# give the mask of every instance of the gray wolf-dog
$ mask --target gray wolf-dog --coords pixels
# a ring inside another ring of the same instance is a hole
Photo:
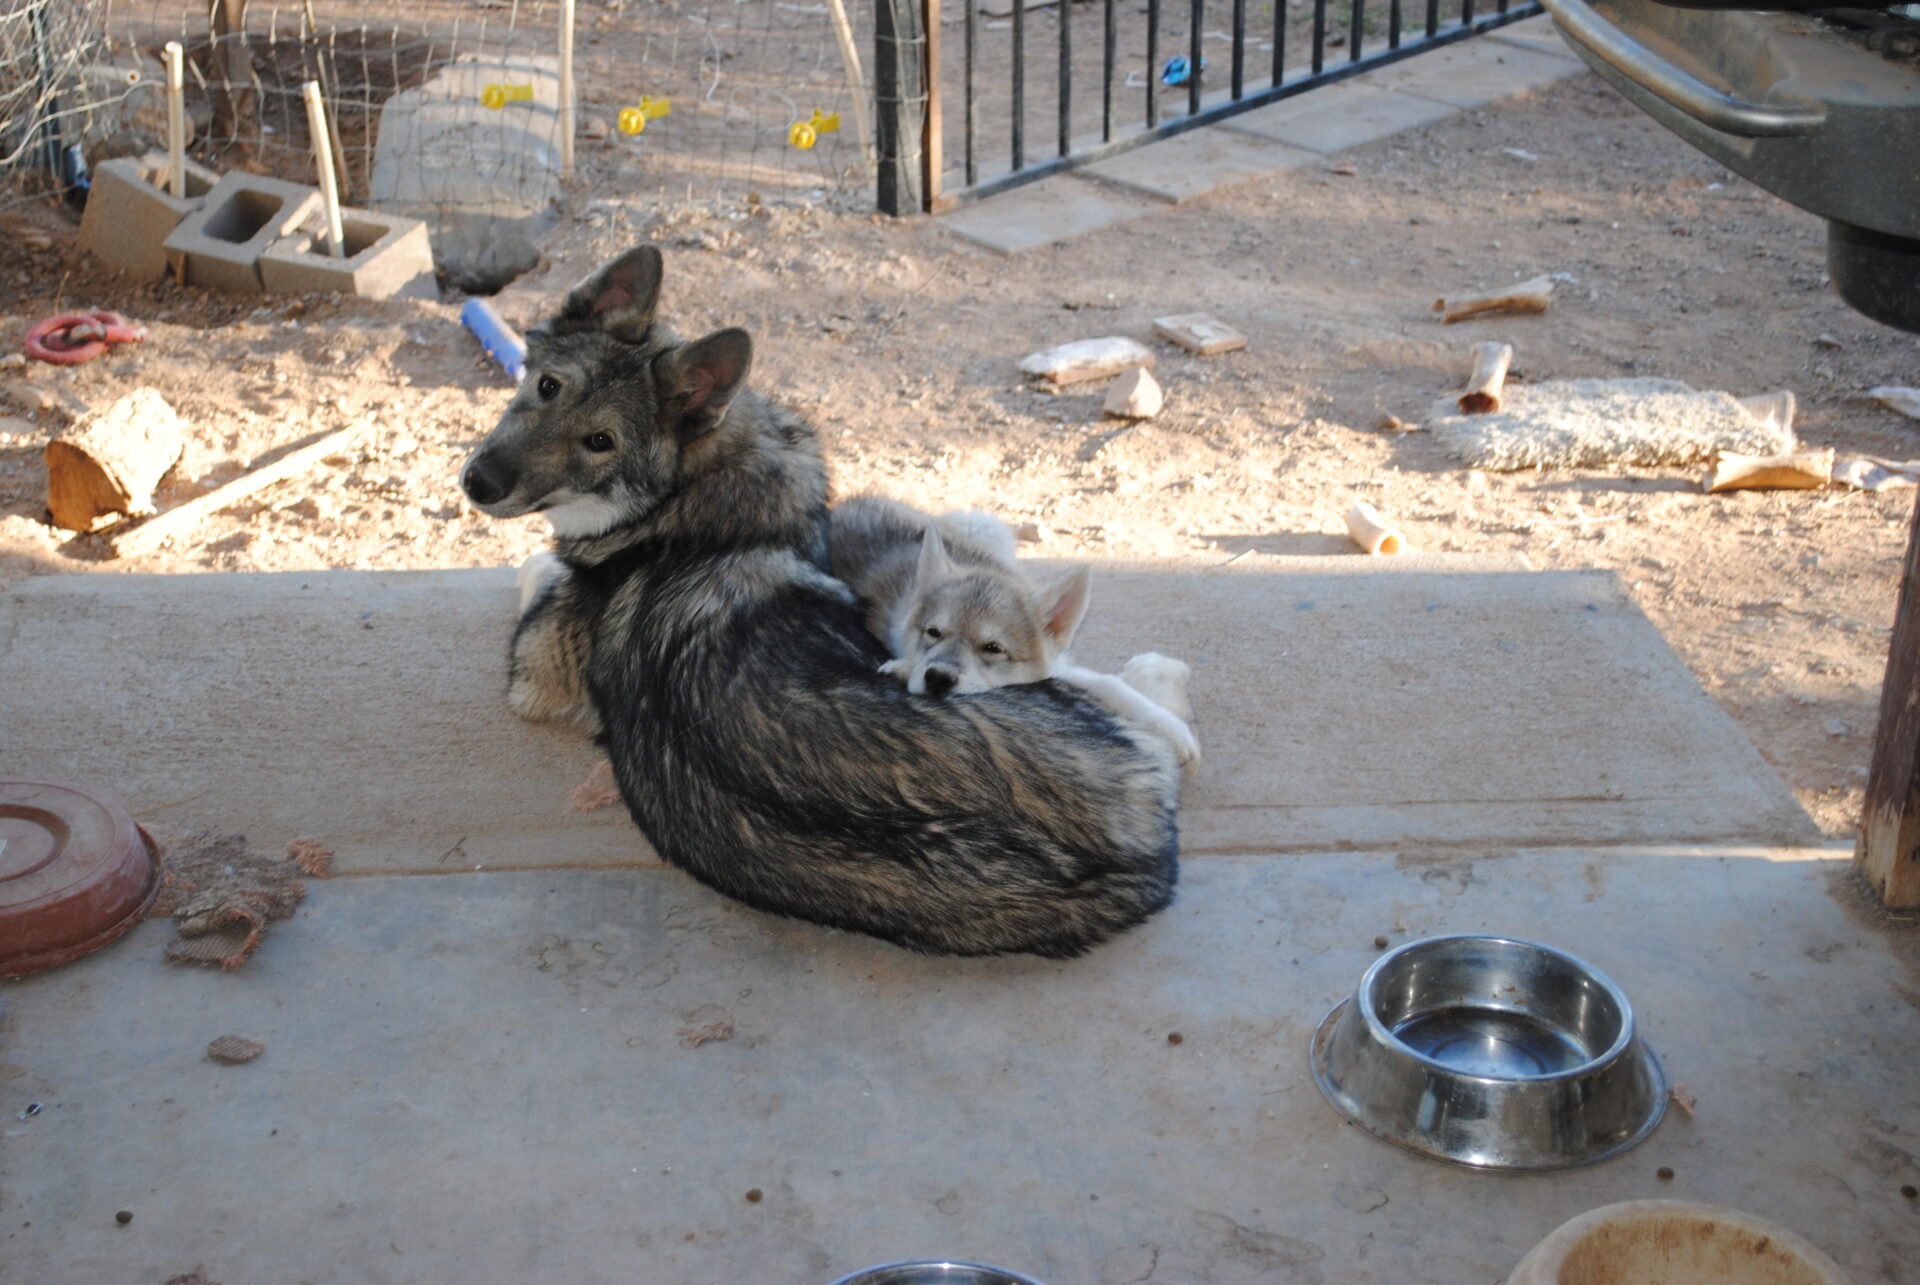
[[[510,649],[509,705],[524,717],[598,727],[629,813],[667,861],[745,904],[937,953],[1074,955],[1168,905],[1177,879],[1177,766],[1166,742],[1126,726],[1067,685],[1050,681],[945,700],[915,696],[877,669],[888,657],[864,624],[852,593],[828,572],[827,477],[812,427],[746,386],[752,342],[736,328],[684,344],[654,322],[662,269],[658,250],[646,245],[607,265],[572,291],[557,315],[530,334],[522,386],[461,473],[467,496],[495,517],[545,511],[555,525],[557,561],[532,574]]]
[[[1168,741],[1185,767],[1197,764],[1201,751],[1187,721],[1185,688],[1190,669],[1182,662],[1150,652],[1133,658],[1120,678],[1073,665],[1068,650],[1090,602],[1090,573],[1085,566],[1072,567],[1047,586],[1035,586],[1018,568],[1013,532],[1000,520],[980,512],[954,512],[935,518],[884,496],[859,496],[839,503],[830,514],[831,571],[861,600],[868,628],[893,656],[880,670],[897,676],[913,694],[962,695],[1054,677],[1090,694],[1110,711]]]

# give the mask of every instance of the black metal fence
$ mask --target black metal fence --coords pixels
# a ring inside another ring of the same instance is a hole
[[[899,26],[911,21],[924,52],[925,109],[901,133],[918,133],[917,173],[912,176],[918,202],[891,202],[883,189],[881,207],[897,213],[948,208],[1269,104],[1542,12],[1528,0],[1313,0],[985,0],[957,0],[907,0],[879,0],[879,9],[893,8]],[[958,66],[943,66],[944,31],[957,26]]]

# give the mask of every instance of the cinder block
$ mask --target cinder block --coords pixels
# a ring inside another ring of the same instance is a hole
[[[254,174],[234,172],[222,177],[206,197],[201,209],[185,218],[165,240],[164,247],[177,279],[182,283],[242,293],[263,292],[259,258],[269,244],[291,234],[320,207],[321,197],[315,188]]]
[[[95,167],[81,227],[80,246],[101,261],[145,282],[159,281],[166,273],[168,258],[163,244],[181,221],[201,207],[205,197],[220,180],[216,172],[187,159],[184,199],[171,195],[169,158],[164,153],[150,152],[142,156],[111,159]]]
[[[422,220],[352,208],[342,210],[344,257],[334,258],[325,248],[323,212],[317,212],[289,236],[268,246],[259,258],[263,286],[270,293],[338,292],[378,301],[404,294],[408,297],[438,298],[428,230]]]

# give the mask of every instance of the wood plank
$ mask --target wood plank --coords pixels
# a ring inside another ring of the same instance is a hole
[[[1920,908],[1920,500],[1917,496],[1891,641],[1856,859],[1884,904],[1891,909]]]

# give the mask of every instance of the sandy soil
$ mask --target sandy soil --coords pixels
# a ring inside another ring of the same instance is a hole
[[[591,143],[542,268],[499,297],[509,318],[528,323],[595,262],[648,236],[668,249],[667,311],[685,331],[744,324],[757,337],[756,384],[806,408],[819,422],[840,493],[875,488],[930,507],[981,506],[1045,530],[1033,551],[1051,556],[1349,554],[1339,516],[1357,498],[1379,505],[1424,549],[1521,551],[1538,566],[1611,568],[1831,836],[1851,835],[1858,815],[1912,494],[1829,491],[1702,495],[1695,469],[1492,475],[1467,470],[1422,435],[1380,432],[1383,414],[1412,418],[1464,377],[1468,342],[1504,336],[1518,344],[1517,379],[1660,374],[1744,394],[1786,386],[1801,395],[1804,440],[1880,454],[1920,455],[1920,428],[1862,396],[1874,384],[1920,382],[1920,341],[1856,317],[1824,282],[1822,224],[1742,182],[1651,124],[1594,79],[1582,76],[1542,96],[1465,114],[1353,153],[1351,177],[1317,167],[1238,186],[1115,230],[1010,261],[966,245],[934,223],[803,204],[699,209],[635,196],[630,151]],[[0,582],[38,573],[469,566],[516,562],[544,542],[538,519],[497,524],[465,508],[454,481],[459,464],[510,394],[445,304],[367,304],[329,298],[246,300],[172,288],[132,288],[73,253],[74,223],[57,208],[24,206],[0,215],[0,345],[13,352],[31,320],[74,305],[118,308],[148,323],[153,339],[85,367],[0,369],[12,419],[0,420]],[[194,426],[193,441],[161,492],[163,506],[191,498],[323,430],[362,423],[361,444],[316,473],[222,512],[189,546],[129,565],[104,540],[47,526],[41,454],[61,412],[20,410],[49,392],[100,404],[143,384],[157,388]],[[1147,338],[1154,315],[1207,309],[1251,335],[1247,351],[1201,360],[1162,346],[1163,417],[1115,435],[1095,388],[1053,396],[1023,388],[1013,364],[1032,349],[1114,332]],[[1550,314],[1441,327],[1426,312],[1435,296],[1543,272],[1568,272]]]

